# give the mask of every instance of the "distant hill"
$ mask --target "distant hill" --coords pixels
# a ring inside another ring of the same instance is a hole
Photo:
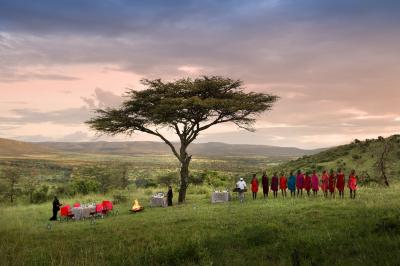
[[[388,143],[390,148],[388,155],[387,166],[387,172],[390,178],[396,178],[400,177],[400,135],[394,135],[387,138],[380,137],[377,139],[367,139],[363,141],[356,140],[349,144],[334,147],[313,155],[307,155],[280,165],[270,171],[283,171],[288,172],[292,170],[295,171],[299,169],[306,171],[316,169],[320,172],[324,169],[330,170],[331,169],[343,168],[347,174],[351,169],[355,169],[360,176],[368,176],[373,179],[379,176],[376,165],[378,159],[381,155],[384,148],[385,143]]]
[[[159,142],[151,142],[142,141],[138,142],[46,142],[38,143],[40,146],[55,150],[67,152],[89,153],[100,154],[111,154],[134,155],[152,154],[161,155],[170,155],[171,153],[170,149],[166,144]],[[262,145],[227,144],[224,143],[210,142],[212,143],[195,143],[191,145],[189,149],[192,154],[204,156],[276,156],[295,157],[314,154],[322,150],[307,150],[289,147],[281,147]]]
[[[54,152],[51,148],[36,144],[25,142],[13,140],[0,138],[0,156],[18,156],[27,155],[42,154],[46,154]]]

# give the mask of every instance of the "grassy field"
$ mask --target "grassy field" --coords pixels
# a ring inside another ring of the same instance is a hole
[[[54,222],[49,226],[48,218],[51,214],[51,203],[37,205],[23,205],[0,208],[0,264],[5,265],[247,265],[291,265],[298,262],[302,265],[398,265],[400,258],[400,183],[395,183],[389,188],[373,186],[361,187],[355,200],[349,199],[347,194],[345,200],[317,198],[292,198],[263,199],[251,200],[249,192],[244,204],[234,201],[224,204],[210,204],[209,194],[193,194],[196,190],[191,190],[186,204],[167,208],[147,208],[149,196],[144,190],[137,190],[131,193],[130,199],[138,198],[146,208],[143,212],[135,214],[128,213],[130,203],[116,205],[117,215],[91,221]],[[72,203],[78,201],[88,202],[105,198],[98,195],[88,195],[83,198],[61,199],[64,203]]]

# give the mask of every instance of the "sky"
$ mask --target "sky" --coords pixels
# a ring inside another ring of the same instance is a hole
[[[400,0],[257,0],[251,1],[229,0],[225,1],[193,0],[171,1],[155,0],[138,1],[118,0],[34,0],[0,0],[0,137],[31,141],[159,140],[144,134],[110,137],[97,135],[83,123],[91,117],[95,108],[119,105],[126,89],[144,89],[139,80],[146,78],[159,78],[168,80],[205,75],[219,75],[243,80],[246,90],[277,94],[280,98],[273,110],[260,116],[255,126],[256,132],[247,132],[232,125],[222,125],[203,132],[196,142],[218,142],[292,146],[311,149],[348,143],[356,138],[361,139],[400,133]],[[176,140],[172,133],[165,132],[172,140]]]

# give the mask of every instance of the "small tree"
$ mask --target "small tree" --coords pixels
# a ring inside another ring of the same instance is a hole
[[[192,157],[187,151],[188,147],[199,135],[202,131],[219,124],[231,122],[246,130],[252,131],[256,116],[267,110],[271,109],[278,97],[274,95],[254,92],[246,93],[242,85],[242,81],[215,76],[209,77],[205,76],[197,79],[181,79],[174,82],[164,82],[160,79],[152,80],[145,79],[141,81],[148,89],[138,91],[132,90],[127,91],[127,100],[118,108],[97,109],[97,116],[87,122],[93,130],[112,135],[123,133],[129,135],[137,131],[143,132],[160,138],[168,145],[180,163],[180,187],[178,200],[179,204],[185,201],[189,172],[189,165]],[[160,128],[167,128],[171,130],[179,137],[180,147],[175,146],[164,134],[160,133]]]
[[[11,203],[13,203],[16,197],[20,192],[21,191],[18,185],[21,176],[19,171],[16,169],[11,167],[7,167],[2,169],[1,173],[1,177],[6,181],[7,185],[6,191],[5,192],[5,196],[9,199]]]
[[[390,139],[379,139],[378,137],[379,140],[384,142],[382,151],[379,155],[377,159],[376,166],[376,168],[380,176],[380,178],[384,183],[387,187],[389,184],[387,173],[387,166],[389,159],[389,154],[392,148],[391,144]]]

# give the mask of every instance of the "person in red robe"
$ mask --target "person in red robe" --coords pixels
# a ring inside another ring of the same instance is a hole
[[[258,188],[259,185],[258,180],[255,173],[254,175],[253,173],[253,177],[251,181],[251,187],[253,198],[254,201],[257,198]]]
[[[265,171],[263,173],[262,180],[263,194],[264,198],[268,198],[269,186],[268,181],[268,177]]]
[[[298,170],[297,173],[296,180],[297,196],[298,198],[300,193],[301,195],[303,195],[304,181],[304,174],[300,171],[302,170]]]
[[[336,174],[333,169],[330,170],[329,179],[329,186],[330,196],[334,198],[335,196],[336,179]]]
[[[350,190],[350,198],[355,199],[356,195],[357,185],[357,178],[355,174],[355,170],[352,170],[350,175],[349,178],[348,183],[348,187]]]
[[[286,197],[287,183],[287,179],[283,172],[282,171],[281,176],[279,180],[281,192],[283,197]]]
[[[309,172],[307,172],[305,177],[304,180],[304,187],[307,192],[307,195],[310,196],[311,184],[311,178]]]
[[[325,198],[328,196],[329,180],[329,175],[328,175],[326,170],[324,170],[322,175],[321,178],[321,188],[324,194]]]
[[[339,168],[338,171],[336,183],[336,188],[338,189],[339,193],[339,197],[343,199],[344,197],[345,178],[345,177],[344,173],[343,173],[341,168]]]

